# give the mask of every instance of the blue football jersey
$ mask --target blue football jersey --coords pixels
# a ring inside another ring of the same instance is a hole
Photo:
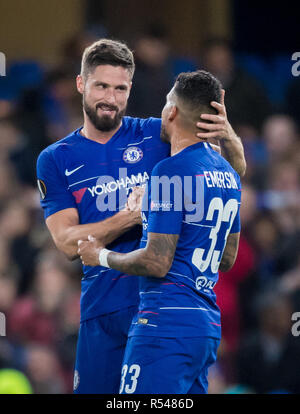
[[[45,218],[63,209],[74,208],[78,210],[80,224],[92,223],[106,219],[124,208],[130,188],[139,185],[145,185],[151,175],[152,170],[155,164],[169,155],[170,146],[160,141],[161,120],[153,118],[144,119],[124,117],[120,128],[106,144],[101,144],[86,138],[80,134],[81,127],[65,138],[51,145],[41,152],[37,162],[37,176]],[[138,303],[138,278],[108,268],[83,266],[81,305],[81,320],[87,320],[96,316],[112,312]],[[140,226],[136,226],[109,245],[108,248],[120,252],[128,252],[138,248],[142,232]]]
[[[180,235],[171,269],[164,278],[140,277],[140,302],[139,311],[133,320],[129,335],[150,335],[165,337],[180,337],[208,336],[219,338],[221,334],[220,311],[216,303],[216,297],[213,289],[217,282],[219,266],[229,233],[236,233],[240,231],[239,213],[241,194],[240,178],[227,161],[207,144],[202,142],[186,148],[179,153],[160,162],[154,167],[143,202],[142,212],[143,224],[143,235],[140,247],[145,247],[148,232]]]

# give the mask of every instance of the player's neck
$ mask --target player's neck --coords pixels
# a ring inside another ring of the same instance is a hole
[[[95,127],[87,118],[86,120],[85,118],[83,127],[80,133],[80,134],[84,136],[84,137],[97,142],[103,144],[107,143],[119,129],[122,124],[122,120],[120,123],[116,128],[110,131],[101,131],[96,128]]]
[[[205,140],[201,140],[201,139],[196,137],[192,134],[180,133],[176,133],[172,135],[171,140],[171,156],[172,156],[177,154],[186,148],[192,145],[196,144],[200,142],[205,142]]]

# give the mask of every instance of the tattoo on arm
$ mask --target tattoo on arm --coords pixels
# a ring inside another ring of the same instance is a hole
[[[239,233],[235,233],[228,236],[227,242],[226,245],[221,261],[219,268],[222,272],[225,272],[231,269],[236,259],[238,249],[239,241]]]
[[[173,260],[179,235],[175,235],[154,233],[148,233],[148,240],[147,245],[144,249],[140,249],[126,254],[111,252],[108,257],[108,263],[111,268],[133,275],[160,277],[164,277],[172,265]]]
[[[226,159],[237,172],[240,176],[244,176],[246,171],[246,162],[245,158],[243,145],[241,139],[241,138],[236,135],[235,134],[235,138],[229,142],[221,140],[221,147],[223,151],[224,155]]]

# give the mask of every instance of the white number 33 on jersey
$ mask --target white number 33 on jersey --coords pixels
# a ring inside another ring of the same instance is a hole
[[[217,273],[227,238],[238,210],[238,203],[236,199],[230,199],[224,206],[221,198],[217,197],[211,200],[208,210],[206,220],[212,221],[214,216],[215,211],[217,211],[217,219],[216,224],[212,227],[209,235],[210,243],[210,247],[207,252],[202,248],[196,248],[193,253],[192,262],[201,272],[205,272],[210,267],[212,273]],[[215,249],[219,232],[221,227],[222,222],[227,222],[228,226],[223,243],[222,251]],[[206,258],[204,259],[205,254],[206,254]]]
[[[124,364],[122,368],[121,377],[121,381],[119,393],[123,393],[123,389],[124,390],[126,394],[131,394],[135,392],[137,385],[137,380],[140,374],[140,366],[136,364],[131,365],[128,369],[128,364]],[[128,379],[127,377],[126,379],[127,375],[128,373]],[[125,385],[125,390],[124,388]]]

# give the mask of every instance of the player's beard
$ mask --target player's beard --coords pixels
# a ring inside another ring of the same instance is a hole
[[[161,127],[160,136],[161,141],[168,143],[170,143],[170,136],[167,131],[164,125],[162,123]]]
[[[87,103],[83,96],[83,108],[86,114],[96,129],[103,132],[108,132],[113,130],[117,128],[120,124],[122,119],[126,112],[126,106],[121,112],[117,106],[101,103],[97,104],[95,108],[94,108]],[[99,116],[97,112],[98,108],[102,107],[106,109],[115,111],[115,116],[111,117],[108,115]]]

